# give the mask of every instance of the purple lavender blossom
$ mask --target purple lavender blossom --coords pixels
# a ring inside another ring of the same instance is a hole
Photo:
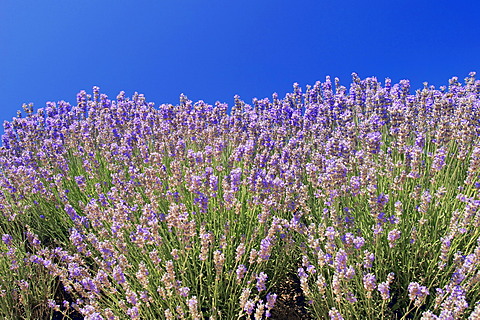
[[[263,261],[267,261],[270,257],[272,246],[272,238],[270,237],[268,237],[261,240],[260,249],[258,253],[259,258],[263,260]]]
[[[409,297],[410,300],[414,301],[415,305],[417,306],[421,304],[423,299],[428,295],[429,295],[429,291],[427,287],[423,286],[421,286],[416,282],[411,282],[408,287]]]
[[[266,301],[266,305],[265,305],[268,310],[273,309],[274,306],[277,298],[277,294],[273,293],[274,294],[268,293],[266,297],[267,303]]]
[[[256,278],[257,280],[256,287],[259,292],[266,290],[266,281],[268,277],[264,272],[260,272]]]
[[[99,294],[100,292],[97,286],[94,281],[90,278],[83,278],[81,281],[81,283],[84,289],[95,293]]]
[[[401,232],[397,229],[391,230],[388,234],[387,238],[389,242],[389,247],[392,248],[395,246],[395,242],[400,238]]]
[[[364,259],[364,265],[363,263],[364,268],[368,269],[372,268],[373,264],[373,262],[375,259],[375,258],[374,254],[365,249],[364,253],[365,254]]]
[[[376,154],[380,151],[381,141],[381,136],[382,136],[380,132],[369,132],[365,137],[367,145],[367,149],[370,153],[375,154]]]
[[[390,294],[389,287],[388,283],[383,282],[379,284],[377,288],[380,293],[383,300],[387,300],[390,298]]]
[[[115,266],[113,270],[113,278],[120,284],[125,283],[126,279],[125,280],[125,276],[121,267],[117,266]]]
[[[361,249],[365,244],[365,239],[362,237],[355,237],[353,241],[354,245],[354,248],[357,249]]]
[[[4,245],[11,246],[13,238],[13,237],[8,234],[3,234],[2,237],[2,241],[6,244]]]
[[[241,264],[237,267],[236,273],[237,275],[237,281],[240,281],[244,276],[247,271],[247,267],[246,269],[245,265]]]
[[[190,288],[186,287],[182,287],[177,291],[179,291],[179,295],[186,298],[187,296],[188,298],[188,293],[190,292]]]
[[[139,310],[137,306],[132,306],[134,307],[129,308],[126,313],[130,318],[131,319],[136,319],[134,320],[140,319],[140,314]]]
[[[249,299],[245,304],[244,308],[242,309],[249,315],[251,315],[253,313],[255,306],[255,302],[253,300]]]
[[[354,241],[354,236],[353,234],[349,232],[342,236],[342,242],[347,246],[352,246],[352,245]]]
[[[363,277],[363,281],[364,287],[366,291],[371,292],[376,289],[376,278],[374,274],[368,273]]]
[[[445,164],[445,160],[447,153],[447,151],[445,147],[442,147],[437,150],[435,155],[433,159],[431,167],[433,172],[438,172],[442,170],[446,163]]]
[[[337,253],[334,260],[334,267],[337,273],[344,273],[347,269],[347,261],[348,257],[346,252],[342,249],[340,249]]]
[[[126,298],[127,302],[135,306],[138,302],[137,297],[138,299],[137,293],[129,289],[128,289],[126,293]]]
[[[85,316],[85,319],[92,320],[104,320],[103,316],[98,312],[97,312],[93,306],[89,305],[88,305],[83,308],[80,309],[81,313]]]
[[[334,307],[332,307],[329,311],[330,320],[344,320],[344,319],[339,311]]]

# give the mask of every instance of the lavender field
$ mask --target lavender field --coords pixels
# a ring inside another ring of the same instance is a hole
[[[480,319],[480,83],[472,72],[463,84],[453,77],[446,88],[423,87],[411,95],[408,81],[380,83],[376,78],[360,79],[355,73],[348,88],[330,79],[302,89],[295,83],[292,94],[245,103],[236,96],[234,106],[191,101],[182,95],[179,104],[154,106],[141,93],[127,98],[123,92],[111,100],[94,86],[92,95],[81,90],[74,105],[61,100],[34,111],[32,105],[25,105],[23,113],[4,125],[0,164],[0,319],[287,319],[293,307],[299,319]],[[302,305],[291,306],[293,292]]]

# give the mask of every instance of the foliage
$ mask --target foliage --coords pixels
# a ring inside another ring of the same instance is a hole
[[[479,127],[480,85],[472,73],[463,86],[453,77],[448,88],[426,87],[412,95],[407,80],[394,85],[387,78],[383,87],[375,78],[359,79],[355,73],[349,90],[328,78],[303,92],[298,85],[283,99],[255,99],[250,106],[237,97],[231,110],[224,104],[192,103],[182,94],[179,105],[153,106],[139,93],[128,99],[123,92],[113,101],[94,87],[92,96],[80,91],[75,107],[66,102],[52,103],[34,113],[32,106],[24,106],[26,114],[6,123],[0,159],[0,234],[0,315],[7,318],[51,318],[61,313],[68,318],[80,314],[86,319],[256,319],[269,318],[277,297],[275,289],[294,272],[311,313],[318,319],[475,319],[480,312],[478,301],[480,273]]]

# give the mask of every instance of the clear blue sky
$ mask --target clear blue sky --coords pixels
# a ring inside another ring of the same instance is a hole
[[[231,106],[235,93],[250,104],[252,98],[270,97],[276,91],[282,98],[295,81],[302,86],[324,80],[326,76],[339,77],[343,85],[350,84],[352,72],[357,72],[361,78],[375,76],[383,83],[386,76],[396,82],[402,79],[411,79],[412,89],[422,88],[424,80],[436,86],[445,85],[452,76],[457,76],[463,81],[470,71],[480,72],[480,1],[412,0],[383,1],[265,0],[129,0],[0,0],[0,122],[12,119],[23,103],[33,102],[36,109],[45,106],[45,102],[63,100],[75,103],[76,93],[83,89],[89,91],[95,84],[112,99],[122,90],[131,95],[136,91],[144,94],[149,102],[177,104],[182,92],[194,101],[203,100],[209,103],[226,102]]]

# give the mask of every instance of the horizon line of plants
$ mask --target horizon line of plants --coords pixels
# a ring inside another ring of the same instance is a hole
[[[129,99],[123,91],[112,101],[95,86],[92,94],[80,91],[75,106],[60,100],[34,112],[32,105],[24,105],[24,112],[4,124],[0,164],[0,317],[11,319],[50,319],[54,317],[96,319],[264,319],[279,316],[282,285],[298,280],[310,317],[317,319],[480,319],[480,199],[478,195],[480,163],[480,82],[472,71],[463,84],[454,76],[447,87],[426,86],[412,94],[407,79],[393,85],[388,77],[383,85],[375,78],[360,79],[355,73],[349,88],[329,78],[304,89],[294,83],[293,92],[280,99],[277,95],[247,104],[235,95],[235,105],[194,103],[181,94],[179,105],[164,104],[156,107],[137,92]]]

